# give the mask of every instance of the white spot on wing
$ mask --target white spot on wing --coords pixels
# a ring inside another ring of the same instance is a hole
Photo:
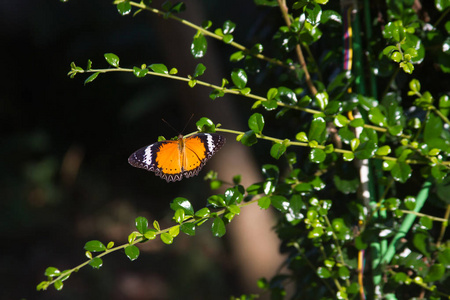
[[[147,165],[151,165],[152,161],[152,148],[153,147],[149,146],[145,149],[144,153],[143,162]]]

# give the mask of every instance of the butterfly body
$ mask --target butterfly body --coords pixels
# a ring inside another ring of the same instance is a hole
[[[220,135],[213,133],[199,133],[185,138],[180,134],[177,140],[168,140],[154,143],[138,150],[129,157],[128,161],[132,166],[155,172],[156,175],[164,179],[168,182],[173,182],[181,180],[184,177],[188,178],[197,175],[208,160],[222,147],[225,142],[225,138]]]

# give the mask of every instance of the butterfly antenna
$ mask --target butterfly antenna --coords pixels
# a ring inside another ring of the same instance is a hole
[[[164,119],[162,118],[161,120],[165,123],[176,132],[178,133],[176,134],[180,134],[180,132],[176,129],[169,123]]]
[[[187,126],[190,122],[192,119],[194,115],[195,114],[192,114],[188,121],[183,129],[182,133],[183,131],[184,133],[184,129],[185,130]]]

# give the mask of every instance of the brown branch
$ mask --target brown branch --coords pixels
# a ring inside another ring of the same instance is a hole
[[[317,90],[312,81],[311,77],[307,68],[304,56],[301,48],[299,43],[298,45],[297,43],[296,48],[295,48],[300,65],[303,70],[305,74],[305,79],[307,84],[310,91],[314,96],[317,94]],[[287,26],[290,27],[291,25],[291,21],[288,12],[288,8],[286,4],[286,0],[278,0],[278,3],[280,7],[281,12]]]

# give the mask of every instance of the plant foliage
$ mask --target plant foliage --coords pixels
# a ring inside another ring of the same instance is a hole
[[[261,165],[263,181],[247,186],[240,185],[239,173],[231,180],[212,173],[208,177],[212,188],[226,187],[225,193],[209,196],[206,206],[196,211],[188,199],[176,198],[171,203],[174,226],[162,229],[158,222],[139,217],[135,219],[136,230],[129,235],[127,244],[116,246],[95,240],[87,242],[85,248],[88,260],[75,268],[61,271],[54,267],[46,268],[46,279],[37,286],[42,291],[52,285],[59,291],[72,273],[88,264],[97,269],[101,268],[104,256],[121,248],[130,260],[137,260],[140,254],[137,245],[158,238],[171,245],[180,233],[193,236],[200,225],[210,226],[212,234],[217,237],[225,236],[227,226],[245,205],[257,205],[264,210],[273,207],[278,213],[277,233],[282,243],[282,251],[288,254],[287,272],[257,282],[262,292],[270,292],[272,299],[284,299],[288,284],[294,287],[291,298],[300,299],[410,298],[419,297],[432,299],[449,298],[450,245],[446,233],[450,211],[450,159],[450,101],[448,88],[450,68],[450,21],[444,19],[450,9],[450,2],[442,0],[427,3],[425,19],[415,1],[358,1],[358,7],[340,7],[326,0],[306,0],[287,3],[283,0],[254,0],[255,4],[279,12],[279,23],[275,24],[271,40],[246,47],[237,42],[234,33],[243,28],[229,20],[217,26],[210,20],[197,25],[177,17],[178,12],[188,9],[190,5],[165,3],[161,9],[155,8],[150,1],[115,0],[115,4],[120,15],[143,13],[159,15],[194,29],[190,52],[195,59],[208,54],[208,42],[212,38],[235,50],[229,57],[232,72],[217,85],[201,79],[208,66],[199,63],[189,76],[177,75],[178,71],[161,63],[128,67],[121,66],[119,57],[112,53],[105,54],[105,68],[94,68],[89,60],[86,70],[72,63],[69,76],[88,73],[85,85],[110,72],[128,72],[143,80],[151,75],[187,83],[192,88],[201,85],[210,88],[211,100],[233,94],[252,101],[255,112],[248,112],[248,129],[230,130],[225,123],[221,128],[205,117],[197,122],[199,131],[229,132],[236,135],[236,140],[246,146],[259,147],[260,143],[272,143],[266,158],[276,163]],[[245,295],[240,299],[253,299],[254,295]]]

